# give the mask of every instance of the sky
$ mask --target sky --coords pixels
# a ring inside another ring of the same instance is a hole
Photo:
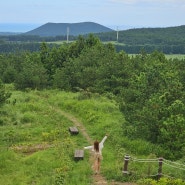
[[[98,23],[100,24],[116,30],[117,29],[122,30],[127,28],[156,27],[165,27],[185,25],[185,0],[5,0],[0,3],[0,31],[10,31],[14,32],[19,31],[28,31],[49,22],[58,23],[69,23],[86,22],[88,21]]]

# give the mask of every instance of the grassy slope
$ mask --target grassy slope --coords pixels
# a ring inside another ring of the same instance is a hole
[[[91,184],[91,176],[92,172],[88,159],[89,154],[85,150],[85,157],[83,161],[76,162],[72,159],[75,148],[82,148],[88,144],[81,134],[74,137],[69,135],[67,128],[73,124],[56,111],[61,109],[74,115],[84,124],[91,138],[100,140],[107,132],[110,136],[106,142],[103,152],[104,159],[102,163],[102,172],[107,178],[122,181],[128,180],[122,175],[123,159],[125,154],[134,155],[138,157],[155,157],[149,153],[154,153],[157,148],[143,141],[129,141],[126,137],[122,135],[122,128],[124,125],[124,118],[120,112],[116,103],[98,95],[94,95],[92,99],[87,99],[84,95],[76,93],[67,93],[55,90],[51,91],[36,91],[24,92],[14,91],[9,103],[1,110],[0,125],[1,123],[0,136],[0,184],[6,185],[27,184],[49,185],[54,184],[61,184],[65,182],[70,185],[79,184]],[[141,166],[130,162],[129,169],[134,173],[129,180],[134,180],[148,173],[150,167],[150,173],[156,173],[158,166],[145,164]],[[39,144],[42,146],[51,145],[50,148],[31,153],[30,149]],[[18,146],[22,146],[22,150],[15,152]],[[15,98],[17,104],[12,105]],[[27,150],[27,154],[22,152]]]
[[[34,183],[39,184],[56,184],[63,181],[65,179],[68,184],[74,184],[80,182],[80,184],[87,184],[91,182],[90,176],[92,175],[91,167],[88,160],[88,152],[85,152],[85,160],[75,163],[73,157],[74,150],[77,148],[82,148],[90,144],[83,138],[81,134],[72,138],[68,133],[68,129],[72,124],[72,123],[54,110],[61,108],[68,110],[74,110],[81,106],[80,110],[84,109],[91,112],[79,113],[79,118],[81,114],[86,114],[88,122],[93,124],[87,128],[92,138],[101,139],[106,132],[111,132],[111,127],[112,121],[105,121],[112,117],[109,112],[116,115],[121,116],[117,107],[112,102],[99,98],[97,100],[81,101],[78,100],[78,94],[67,93],[56,91],[45,91],[41,92],[37,91],[25,92],[13,91],[13,93],[9,103],[1,111],[1,118],[0,143],[1,147],[0,160],[1,173],[0,174],[0,184],[30,184]],[[47,144],[56,146],[44,150],[40,150],[32,153],[31,148],[38,145],[38,144],[44,147]],[[102,125],[101,120],[96,125],[96,120],[102,117],[106,123]],[[114,157],[114,155],[110,153],[105,155],[105,160],[107,156]],[[15,98],[16,100],[16,105],[12,105]],[[105,110],[105,116],[101,116]],[[21,151],[14,151],[19,149],[22,147]],[[89,111],[84,106],[89,107]],[[104,167],[105,169],[110,167]],[[26,154],[22,152],[27,152]]]
[[[71,178],[69,185],[75,180],[82,182],[81,184],[87,184],[91,181],[90,177],[91,173],[87,156],[81,163],[74,163],[73,158],[74,148],[81,147],[86,143],[83,139],[82,135],[80,134],[76,137],[71,137],[68,132],[68,128],[73,124],[61,115],[54,112],[52,108],[47,105],[50,92],[43,94],[36,91],[27,93],[14,91],[9,104],[7,104],[1,112],[1,119],[0,142],[1,149],[0,154],[0,184],[6,185],[13,184],[11,185],[22,184],[42,184],[44,185],[59,184],[64,181],[68,181],[69,172],[77,177]],[[34,147],[39,145],[44,147],[47,145],[51,145],[51,147],[45,150],[39,150],[36,152],[32,151]],[[15,98],[17,103],[14,106],[12,103]],[[22,147],[21,151],[14,151],[19,149]],[[3,112],[7,110],[7,113]]]

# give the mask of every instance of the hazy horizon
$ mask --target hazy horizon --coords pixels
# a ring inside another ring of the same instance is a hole
[[[151,28],[160,27],[167,27],[185,25],[185,0],[116,0],[66,0],[68,1],[60,0],[56,0],[52,1],[48,0],[31,0],[27,1],[23,0],[19,0],[13,1],[11,0],[1,1],[0,26],[0,32],[4,31],[23,32],[29,31],[48,22],[59,23],[94,22],[111,28],[120,30],[125,27],[146,27],[153,27]]]

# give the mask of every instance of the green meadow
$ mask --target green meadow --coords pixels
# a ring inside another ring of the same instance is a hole
[[[1,145],[0,162],[1,171],[0,176],[0,184],[8,185],[9,184],[49,184],[92,184],[91,174],[92,175],[91,165],[89,162],[89,151],[85,152],[84,160],[79,161],[75,161],[73,156],[75,149],[83,149],[83,147],[93,143],[88,143],[81,133],[76,136],[71,136],[68,130],[69,127],[74,125],[73,123],[63,116],[60,112],[61,109],[72,113],[78,117],[87,127],[88,134],[94,139],[102,139],[102,138],[106,132],[111,133],[111,125],[113,120],[108,120],[113,116],[114,118],[121,119],[121,114],[115,104],[103,98],[98,97],[94,100],[79,100],[82,98],[80,94],[67,93],[54,90],[56,91],[27,91],[29,92],[13,91],[13,92],[8,104],[5,105],[1,110],[1,116],[0,121],[1,125],[0,136]],[[104,157],[105,159],[114,155],[106,151],[112,149],[106,147],[105,152],[107,153]],[[109,170],[104,163],[101,169],[105,172]],[[108,146],[110,141],[106,141]],[[122,124],[118,122],[115,124]]]
[[[185,55],[183,54],[165,54],[165,57],[168,59],[179,59],[180,60],[185,59]]]
[[[179,59],[180,60],[185,59],[185,55],[183,54],[165,54],[165,57],[168,59]],[[138,54],[129,54],[130,57],[134,57]]]
[[[79,161],[74,161],[74,153],[75,149],[83,149],[84,146],[90,145],[80,131],[78,135],[70,135],[68,128],[75,125],[60,112],[63,111],[74,117],[85,126],[88,135],[94,140],[96,139],[101,140],[105,134],[110,135],[104,145],[103,154],[103,159],[101,167],[101,174],[110,182],[113,180],[121,182],[137,182],[143,184],[148,184],[140,179],[157,173],[158,164],[136,163],[132,160],[129,164],[129,170],[131,174],[127,176],[122,173],[125,154],[129,154],[132,158],[156,158],[155,152],[160,148],[145,141],[137,140],[130,140],[121,133],[124,128],[125,119],[122,115],[116,102],[105,97],[93,93],[90,97],[82,93],[72,93],[56,90],[45,90],[41,91],[35,90],[17,91],[10,85],[6,88],[12,93],[11,97],[5,106],[0,108],[0,184],[5,185],[58,185],[62,184],[73,185],[77,184],[84,185],[92,184],[92,177],[93,173],[89,159],[89,152],[85,151],[84,159]],[[183,178],[185,173],[168,167],[163,169],[172,175],[176,178]]]

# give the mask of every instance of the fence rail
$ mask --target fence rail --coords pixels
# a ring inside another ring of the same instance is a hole
[[[151,159],[142,159],[132,158],[131,156],[127,155],[125,155],[124,160],[123,170],[123,174],[128,174],[130,173],[128,168],[129,164],[129,160],[130,161],[138,163],[158,163],[158,169],[157,174],[153,175],[148,175],[152,177],[156,176],[158,180],[163,176],[166,177],[171,178],[175,178],[165,174],[163,172],[163,166],[165,165],[170,167],[171,168],[177,169],[180,170],[185,171],[185,165],[183,164],[182,164],[175,162],[167,160],[162,157]]]

